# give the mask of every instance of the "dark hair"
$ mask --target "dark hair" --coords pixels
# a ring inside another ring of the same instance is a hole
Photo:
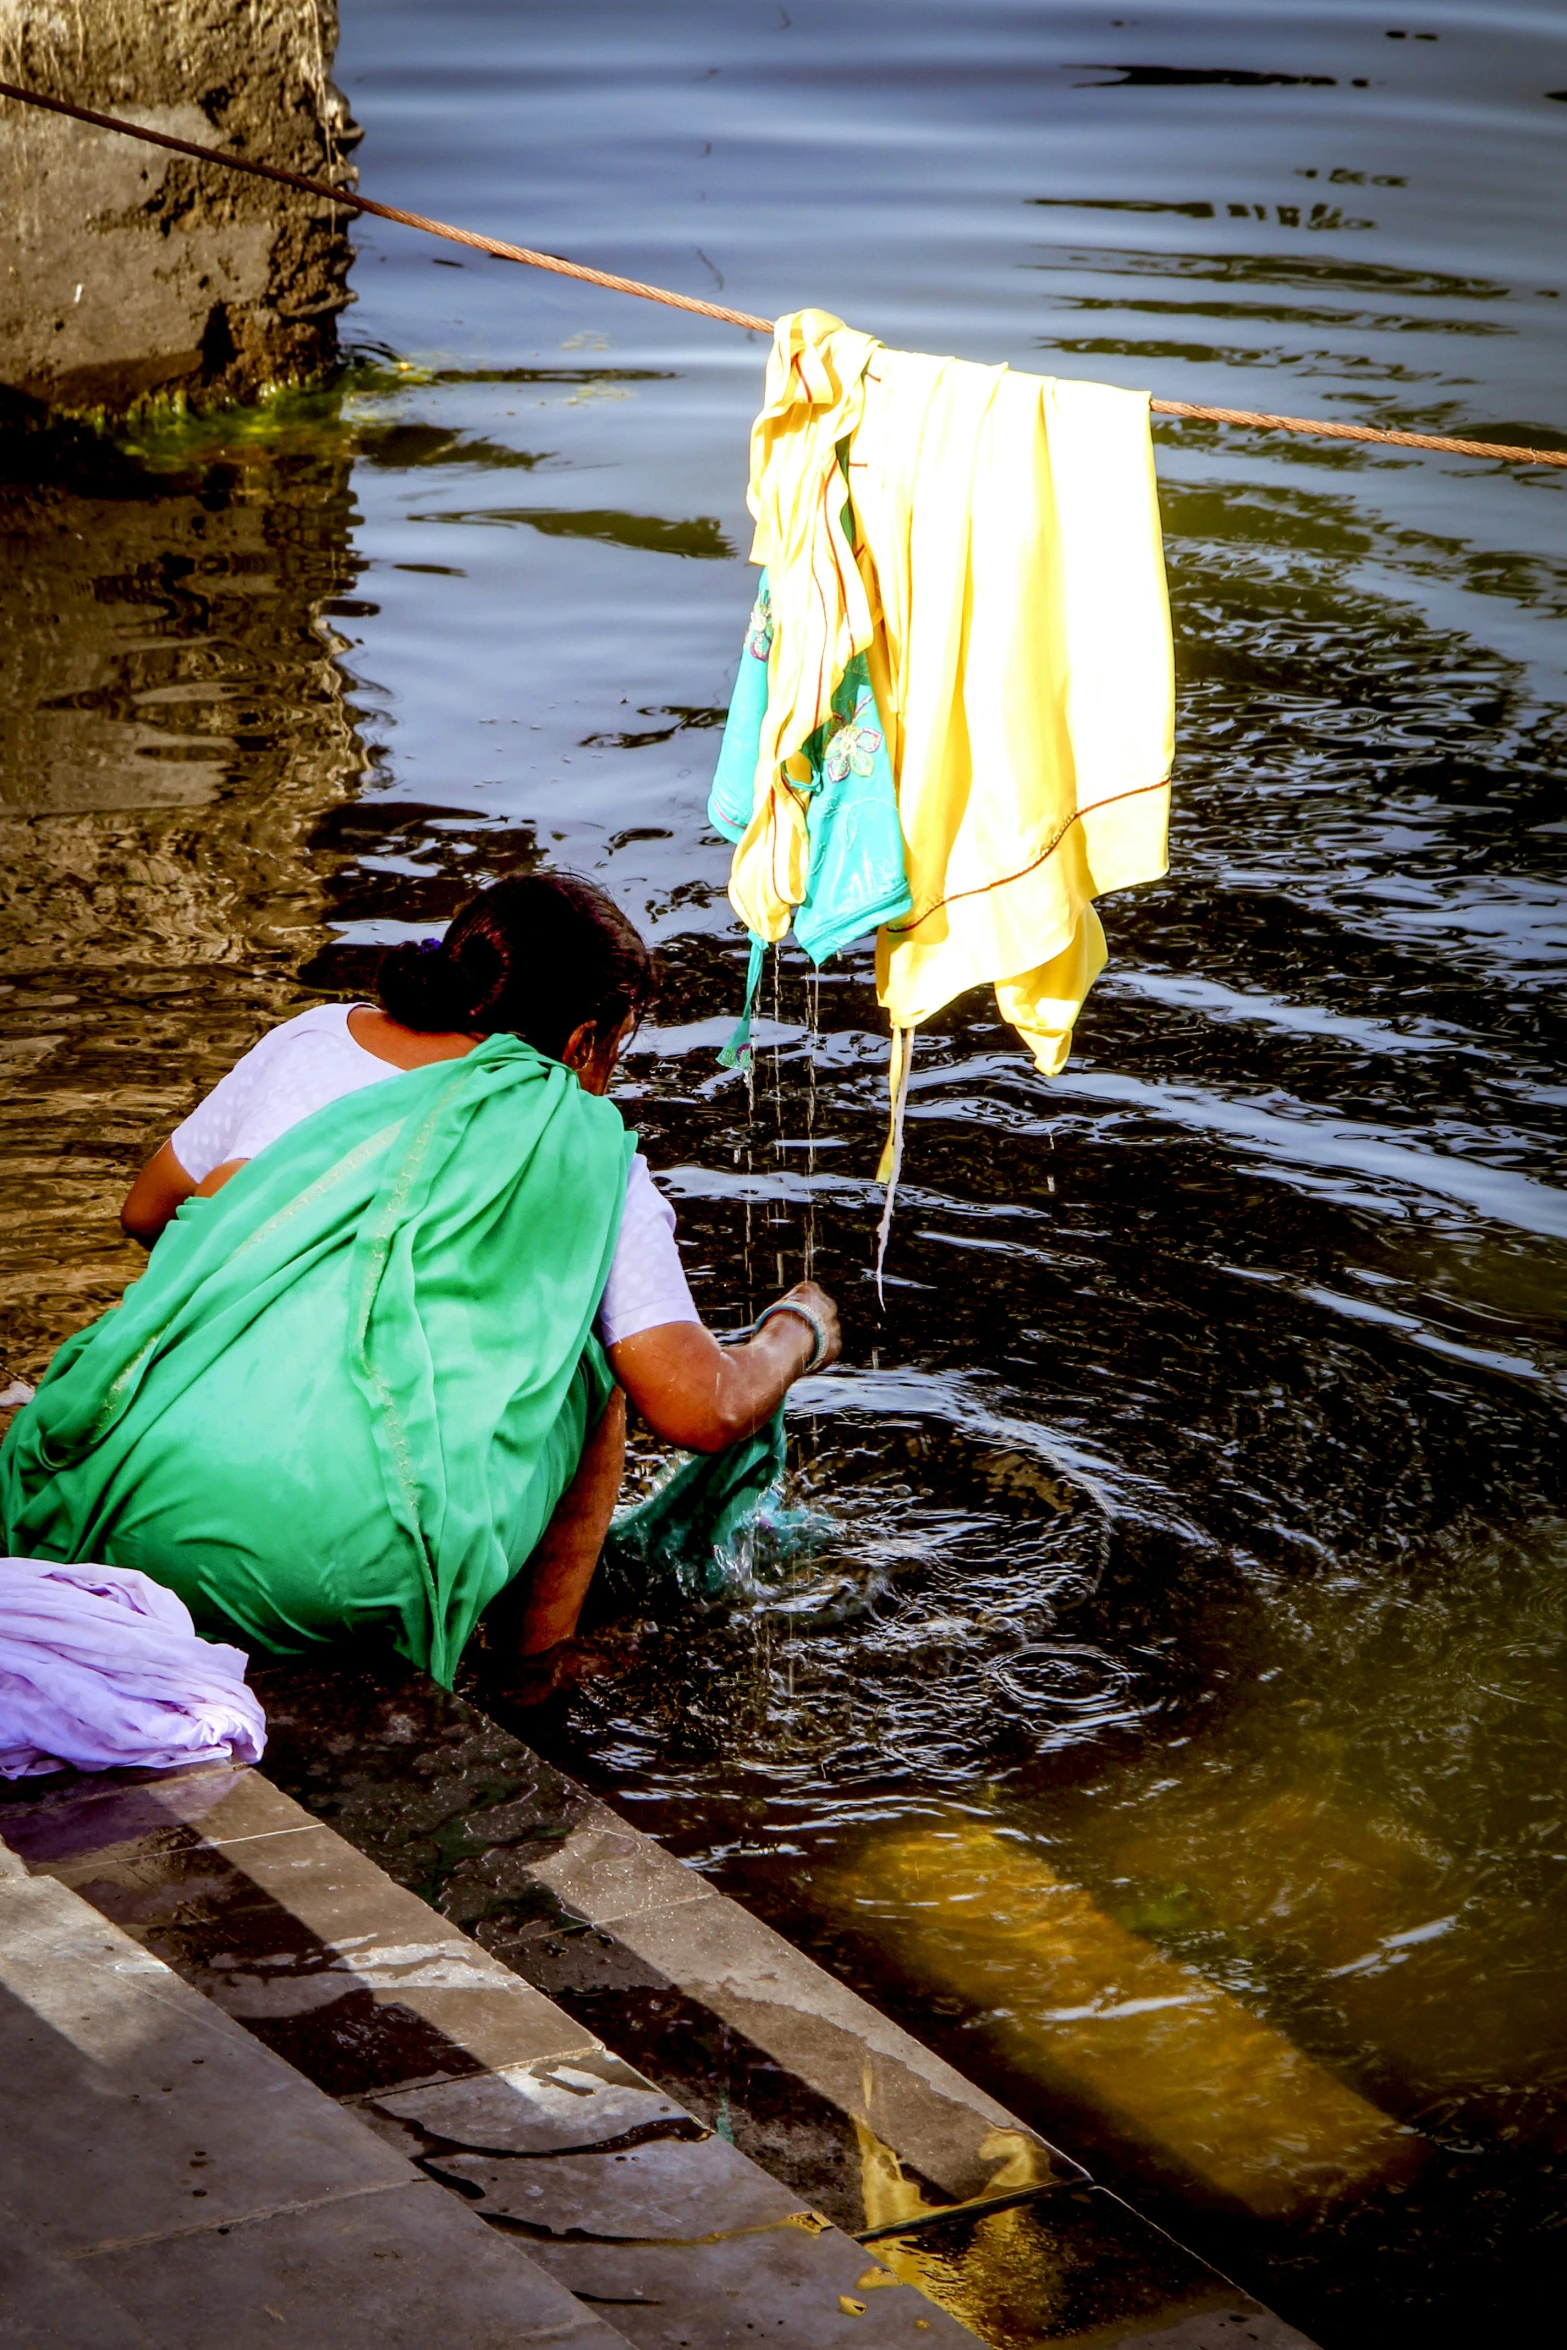
[[[548,871],[504,879],[480,891],[454,918],[441,941],[401,944],[384,955],[377,978],[381,1005],[392,1018],[418,1031],[510,1032],[557,1060],[575,1029],[592,1024],[602,1044],[629,1016],[645,1013],[657,996],[656,959],[630,921],[604,892],[581,876]]]

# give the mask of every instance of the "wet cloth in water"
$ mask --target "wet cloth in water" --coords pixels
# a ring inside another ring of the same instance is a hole
[[[641,1504],[616,1519],[606,1546],[604,1573],[611,1592],[620,1599],[656,1603],[661,1599],[718,1600],[744,1576],[749,1550],[767,1504],[782,1479],[787,1454],[782,1406],[760,1430],[715,1455],[685,1457]],[[802,1512],[782,1513],[786,1519],[803,1522]]]
[[[1164,871],[1173,726],[1173,662],[1146,395],[886,349],[827,314],[809,310],[779,319],[751,451],[752,560],[766,567],[774,635],[749,819],[734,856],[730,898],[755,938],[780,939],[807,894],[814,799],[802,785],[801,750],[836,718],[834,699],[854,662],[863,662],[896,788],[910,909],[881,922],[877,948],[878,993],[896,1031],[914,1029],[970,985],[987,981],[1047,1075],[1064,1064],[1077,1011],[1105,956],[1094,897]]]
[[[448,1686],[477,1617],[533,1552],[611,1391],[607,1362],[591,1327],[615,1245],[633,1142],[616,1109],[517,1038],[496,1035],[464,1059],[401,1074],[319,1109],[249,1162],[212,1199],[186,1201],[120,1306],[63,1346],[0,1450],[0,1515],[6,1549],[62,1560],[102,1559],[140,1569],[180,1594],[199,1624],[237,1632],[248,1648],[289,1652],[355,1632],[376,1633]]]
[[[247,1658],[240,1650],[196,1637],[189,1612],[178,1597],[141,1573],[99,1564],[68,1565],[25,1558],[0,1558],[0,1777],[11,1779],[71,1766],[87,1772],[119,1767],[165,1769],[212,1761],[259,1762],[265,1747],[265,1719],[259,1702],[245,1684]]]

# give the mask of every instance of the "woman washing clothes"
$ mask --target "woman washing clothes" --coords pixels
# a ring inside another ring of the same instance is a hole
[[[113,1311],[62,1347],[0,1450],[0,1547],[17,1554],[138,1567],[182,1596],[198,1621],[256,1651],[293,1652],[356,1634],[378,1635],[448,1686],[481,1612],[515,1656],[543,1662],[573,1636],[620,1490],[628,1397],[658,1438],[694,1452],[718,1452],[764,1425],[795,1379],[838,1354],[837,1314],[825,1292],[806,1282],[773,1305],[747,1343],[721,1348],[694,1310],[666,1206],[607,1092],[619,1057],[654,994],[654,960],[632,925],[595,886],[568,875],[526,875],[482,890],[438,942],[392,949],[379,972],[380,1005],[323,1006],[282,1024],[245,1056],[142,1169],[122,1209],[125,1229],[152,1249],[148,1270]]]

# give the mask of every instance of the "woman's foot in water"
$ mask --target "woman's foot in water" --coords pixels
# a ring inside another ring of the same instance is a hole
[[[570,1637],[542,1650],[523,1656],[488,1650],[480,1665],[485,1697],[519,1709],[533,1709],[569,1696],[586,1682],[611,1676],[623,1670],[627,1660],[624,1637],[612,1646],[599,1638]]]

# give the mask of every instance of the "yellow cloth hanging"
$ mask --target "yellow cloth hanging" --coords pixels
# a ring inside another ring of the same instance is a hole
[[[914,1030],[967,987],[986,981],[1046,1075],[1064,1066],[1076,1015],[1106,956],[1094,897],[1164,873],[1173,724],[1173,661],[1147,395],[889,350],[818,310],[780,318],[751,450],[752,561],[768,566],[777,623],[753,822],[735,852],[730,898],[758,936],[780,938],[804,889],[806,803],[789,788],[789,750],[821,722],[849,657],[866,651],[896,780],[913,913],[877,934],[877,992],[895,1030]]]
[[[763,406],[752,431],[749,503],[757,524],[751,560],[774,567],[767,709],[761,732],[752,819],[734,854],[730,899],[752,935],[771,942],[783,938],[805,893],[809,860],[805,802],[789,785],[810,775],[799,749],[832,714],[832,694],[854,654],[869,648],[876,620],[843,520],[850,499],[835,452],[859,424],[863,402],[862,372],[879,345],[813,309],[779,320],[767,369]]]

